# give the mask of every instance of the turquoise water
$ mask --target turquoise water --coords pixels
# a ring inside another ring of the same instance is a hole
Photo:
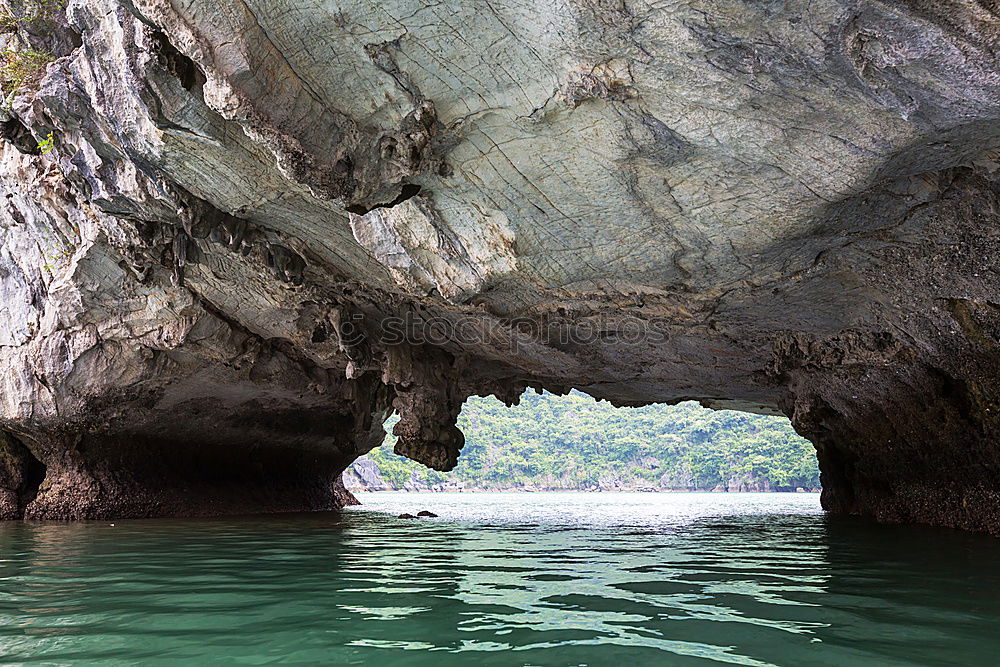
[[[362,494],[366,506],[341,513],[209,520],[0,525],[0,662],[7,664],[170,664],[561,665],[672,665],[724,663],[755,665],[986,665],[1000,658],[1000,540],[935,529],[874,526],[863,521],[825,518],[813,494]],[[441,517],[408,522],[396,513],[435,510]]]

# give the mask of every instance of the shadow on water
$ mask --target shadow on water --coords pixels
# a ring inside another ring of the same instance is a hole
[[[887,664],[994,664],[1000,647],[1000,634],[995,627],[1000,617],[1000,539],[948,529],[920,526],[881,525],[867,520],[848,517],[824,517],[830,577],[822,603],[829,627],[819,634],[825,643],[848,650],[861,644],[866,654]]]
[[[441,515],[440,520],[400,521],[394,514],[414,509],[414,498],[386,493],[362,509],[342,513],[186,521],[0,525],[0,655],[5,663],[87,664],[144,662],[426,665],[608,665],[630,660],[643,664],[986,664],[1000,649],[995,623],[1000,616],[1000,541],[939,529],[889,526],[822,516],[812,498],[760,497],[725,499],[630,494],[560,497],[467,494],[419,500]]]

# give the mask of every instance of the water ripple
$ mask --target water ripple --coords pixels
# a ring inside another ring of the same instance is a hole
[[[809,494],[368,494],[365,506],[344,513],[213,520],[0,525],[0,659],[13,664],[288,664],[469,665],[470,656],[483,665],[576,665],[663,664],[818,665],[991,664],[1000,646],[995,626],[1000,614],[1000,541],[943,530],[890,527],[824,517]],[[418,521],[398,520],[396,513],[431,509],[441,517]]]

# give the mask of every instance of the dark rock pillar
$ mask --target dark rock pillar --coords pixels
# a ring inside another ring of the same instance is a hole
[[[961,308],[968,329],[962,345],[956,343],[947,359],[955,363],[936,365],[919,360],[854,368],[849,363],[836,373],[816,373],[793,383],[796,396],[788,411],[797,430],[816,444],[822,475],[824,509],[834,513],[871,516],[881,521],[923,523],[1000,534],[1000,387],[995,380],[1000,376],[1000,358],[986,334],[990,325],[997,327],[1000,309],[990,304],[965,304]]]

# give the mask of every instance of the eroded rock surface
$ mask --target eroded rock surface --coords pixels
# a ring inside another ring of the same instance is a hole
[[[11,97],[0,126],[0,295],[0,514],[61,519],[335,507],[349,500],[336,475],[381,440],[383,417],[396,409],[399,452],[440,470],[453,468],[464,440],[454,421],[466,396],[492,394],[511,402],[527,387],[582,391],[625,405],[698,399],[706,405],[784,414],[817,445],[829,510],[1000,532],[1000,266],[1000,77],[997,8],[974,0],[879,2],[872,0],[515,3],[494,1],[70,0],[64,17],[15,23],[1,38],[12,48],[47,50],[56,59]],[[4,0],[16,18],[24,4]]]

